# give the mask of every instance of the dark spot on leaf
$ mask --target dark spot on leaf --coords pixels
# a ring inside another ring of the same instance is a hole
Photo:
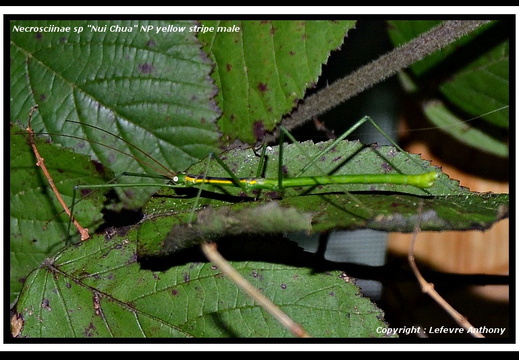
[[[382,169],[384,172],[388,172],[392,170],[392,168],[389,164],[384,162],[384,163],[381,164]]]
[[[92,191],[91,189],[82,189],[80,190],[81,196],[82,198],[89,195]]]
[[[335,293],[334,292],[330,292],[329,295],[330,296],[335,296]]]
[[[173,289],[171,293],[172,293],[173,296],[177,296],[178,294],[178,290],[177,289]]]
[[[93,160],[91,160],[91,162],[95,169],[97,173],[101,174],[105,174],[106,170],[106,167],[101,163],[97,161]]]
[[[109,241],[115,237],[116,234],[117,236],[117,228],[110,226],[104,230],[105,240],[105,241]]]
[[[42,300],[41,307],[44,309],[50,311],[51,309],[49,301],[47,298],[45,298]]]
[[[144,74],[147,74],[151,73],[154,69],[153,65],[152,65],[148,63],[143,63],[145,64],[139,64],[138,67],[139,71]]]
[[[291,50],[290,52],[289,50],[289,55],[292,56],[293,56],[295,55],[295,51]]]
[[[281,198],[280,194],[278,192],[274,191],[270,191],[265,194],[266,196],[267,197],[271,199],[277,199]]]
[[[255,121],[253,125],[253,133],[256,139],[259,140],[263,139],[263,136],[264,138],[266,132],[262,121],[258,120],[259,121]]]
[[[227,71],[231,71],[233,66],[232,65],[232,64],[227,63],[226,65],[226,69]]]
[[[146,44],[146,47],[152,48],[155,47],[156,43],[155,44],[154,40],[150,39]]]
[[[40,94],[39,98],[41,102],[42,102],[46,100],[46,95],[44,94]]]
[[[260,92],[264,92],[268,91],[268,88],[266,83],[259,82],[257,87]]]
[[[127,263],[128,264],[132,264],[138,262],[138,255],[136,252],[132,254],[129,259]]]
[[[185,282],[189,282],[190,280],[190,278],[189,273],[184,273],[183,276]]]
[[[96,329],[95,325],[91,322],[90,322],[89,326],[85,329],[83,333],[85,337],[93,337]]]
[[[41,40],[43,37],[42,33],[38,32],[36,34],[35,32],[35,37],[37,40]]]
[[[391,157],[395,157],[398,153],[398,152],[395,148],[391,147],[387,153],[387,156],[391,158]]]
[[[95,315],[99,316],[102,314],[101,311],[101,303],[100,305],[101,300],[100,295],[98,292],[94,292],[93,297],[93,306]]]
[[[287,285],[286,287],[286,284],[281,284],[281,289],[284,289],[282,290],[286,289]]]

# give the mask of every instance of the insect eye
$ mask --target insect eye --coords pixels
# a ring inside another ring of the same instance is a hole
[[[172,179],[173,182],[176,183],[180,180],[179,179],[178,176],[174,176]]]

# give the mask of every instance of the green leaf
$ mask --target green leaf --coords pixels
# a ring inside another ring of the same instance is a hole
[[[204,26],[226,28],[239,27],[240,31],[228,32],[218,31],[208,32],[199,35],[205,49],[215,64],[215,69],[212,75],[220,90],[217,99],[219,107],[223,110],[222,117],[218,120],[218,124],[225,137],[231,142],[236,139],[252,144],[263,137],[266,131],[271,131],[280,121],[282,116],[291,111],[303,96],[306,89],[316,83],[323,64],[327,61],[331,50],[337,49],[342,43],[347,31],[354,26],[355,21],[296,21],[290,20],[268,21],[203,21]]]
[[[40,265],[44,258],[52,255],[72,239],[76,238],[74,226],[69,230],[69,217],[64,214],[63,209],[50,189],[47,180],[39,168],[35,166],[36,160],[28,142],[28,135],[21,129],[16,126],[11,126],[10,137],[10,261],[10,301],[14,300],[21,288],[24,279],[31,270]],[[36,138],[36,144],[45,164],[65,202],[70,206],[72,202],[74,186],[81,183],[102,184],[114,177],[112,173],[100,164],[92,162],[88,157],[76,154]],[[102,193],[95,192],[74,207],[74,216],[84,227],[95,228],[102,220],[101,210],[105,199]],[[78,192],[77,197],[85,195]]]
[[[461,120],[441,103],[435,102],[430,102],[424,106],[424,112],[430,121],[441,129],[443,129],[453,136],[461,142],[470,146],[478,148],[484,151],[500,157],[508,157],[509,147],[506,139],[497,139],[476,128],[470,126],[470,124]]]
[[[509,45],[508,41],[504,41],[491,49],[459,72],[453,77],[441,84],[440,89],[445,96],[453,103],[461,109],[471,114],[484,114],[481,118],[498,127],[508,129],[509,125],[509,112],[507,107],[509,104]],[[506,108],[503,112],[494,110]]]
[[[122,151],[138,158],[144,157],[135,148],[115,137],[89,127],[65,121],[72,120],[97,126],[132,142],[171,171],[182,170],[217,149],[219,133],[215,123],[220,113],[213,99],[217,90],[209,76],[212,67],[194,34],[186,29],[195,24],[191,21],[93,21],[74,20],[70,21],[12,21],[10,43],[11,121],[24,121],[31,106],[38,104],[40,109],[32,121],[36,132],[51,132],[53,141],[91,156],[112,169],[117,174],[127,171],[144,173],[157,172],[137,161],[129,161],[127,156],[121,156]],[[127,192],[119,191],[119,196],[131,207],[140,207],[152,191],[148,188]],[[32,31],[27,32],[15,31],[14,26],[43,27],[50,25],[71,27],[70,31],[61,33]],[[157,33],[156,28],[167,26],[184,27],[185,31]],[[85,139],[81,141],[66,136],[71,135]],[[83,32],[73,31],[81,27]],[[150,25],[153,31],[146,31]]]
[[[341,141],[303,175],[344,174],[389,174],[393,173],[418,174],[434,171],[440,174],[431,188],[422,189],[407,185],[383,184],[340,184],[312,187],[288,188],[281,194],[269,191],[244,193],[242,189],[205,184],[201,198],[197,197],[197,189],[166,189],[150,200],[145,209],[147,219],[140,227],[139,250],[140,255],[164,255],[198,244],[201,239],[216,240],[229,235],[266,234],[283,234],[291,231],[320,232],[341,229],[360,229],[367,228],[386,231],[413,232],[418,222],[423,231],[486,229],[499,220],[508,216],[508,194],[480,194],[463,187],[426,161],[415,155],[400,152],[389,146],[372,147],[363,145],[358,142]],[[284,147],[283,173],[288,177],[298,173],[310,159],[328,147],[331,141],[316,144],[308,142]],[[255,176],[260,159],[253,151],[234,150],[223,154],[228,166],[240,178],[250,178]],[[230,177],[216,161],[204,161],[188,169],[191,174],[202,176],[207,169],[207,176]],[[276,179],[278,170],[278,146],[268,150],[265,177]],[[284,220],[277,225],[269,216]],[[191,218],[194,205],[198,211],[195,218]]]
[[[472,121],[466,127],[480,127],[466,133],[462,131],[453,131],[452,127],[440,127],[446,134],[465,144],[501,157],[508,153],[504,148],[508,140],[509,114],[509,39],[501,35],[499,29],[510,25],[507,20],[493,22],[482,27],[445,48],[412,65],[411,70],[414,77],[414,87],[426,92],[429,97],[431,92],[431,78],[437,83],[436,91],[442,96],[428,101],[441,102],[451,109],[448,116],[453,121],[457,117],[456,123]],[[441,22],[439,21],[390,21],[389,34],[395,46],[408,41]],[[430,121],[436,124],[445,121],[447,109],[440,119],[437,112],[426,110],[425,114]],[[401,76],[405,79],[407,88],[414,88],[409,85],[410,77]],[[475,119],[480,119],[488,124],[479,124]],[[481,142],[482,137],[487,138]]]
[[[17,337],[134,338],[187,337],[291,337],[289,333],[267,313],[241,292],[211,264],[198,262],[175,266],[164,271],[143,269],[137,261],[134,230],[123,236],[96,237],[49,258],[29,276],[14,315],[23,325]],[[388,328],[382,320],[382,312],[368,300],[360,296],[356,286],[342,278],[340,272],[315,273],[312,269],[270,263],[248,261],[232,263],[234,267],[248,280],[270,298],[286,313],[299,323],[314,337],[384,337],[377,329]]]

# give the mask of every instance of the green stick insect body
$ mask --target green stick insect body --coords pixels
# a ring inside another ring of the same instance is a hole
[[[278,179],[263,178],[259,177],[253,178],[237,178],[224,162],[217,155],[211,155],[232,178],[202,176],[183,174],[177,174],[171,178],[172,184],[187,187],[206,184],[222,186],[239,187],[246,192],[253,190],[259,190],[282,191],[287,188],[330,185],[335,184],[382,184],[409,185],[424,189],[432,186],[439,173],[435,171],[412,175],[400,174],[361,174],[306,176],[301,176],[316,160],[329,151],[348,136],[359,127],[366,122],[371,122],[375,128],[383,134],[386,138],[390,139],[388,135],[369,117],[365,116],[354,124],[351,128],[336,139],[324,150],[312,158],[308,160],[307,165],[300,171],[296,177],[290,178],[283,178],[281,171],[283,164],[282,147],[284,136],[287,136],[295,145],[297,142],[287,130],[281,127],[280,150],[278,170]],[[404,152],[397,144],[390,140],[397,149]]]
[[[410,175],[398,174],[376,174],[346,175],[312,176],[282,179],[280,184],[279,179],[259,178],[241,178],[237,179],[238,182],[232,178],[214,177],[208,177],[185,174],[178,174],[172,178],[172,185],[184,186],[189,187],[204,184],[208,184],[222,186],[241,187],[244,191],[261,190],[281,191],[286,188],[339,184],[377,184],[384,183],[400,185],[411,185],[420,188],[426,188],[431,187],[438,176],[438,173],[433,171],[421,174]]]
[[[206,161],[206,169],[199,174],[190,174],[186,172],[175,173],[171,171],[133,144],[124,139],[101,128],[92,125],[82,124],[113,136],[124,142],[142,154],[144,158],[140,159],[132,155],[110,147],[137,160],[147,166],[156,170],[159,174],[155,175],[137,174],[125,172],[118,177],[136,175],[149,178],[163,179],[165,182],[161,184],[157,183],[127,184],[113,183],[101,185],[78,185],[75,189],[118,188],[141,186],[172,188],[190,188],[195,187],[199,190],[189,219],[194,219],[194,214],[204,186],[228,187],[239,188],[245,193],[250,193],[259,190],[278,192],[282,194],[285,189],[293,188],[348,184],[375,184],[408,185],[424,190],[432,186],[439,176],[438,172],[429,170],[416,174],[389,173],[385,174],[331,174],[319,169],[317,162],[323,156],[330,151],[360,126],[366,122],[371,122],[376,129],[389,139],[388,135],[384,133],[370,117],[365,116],[344,133],[332,142],[324,149],[311,158],[302,148],[301,151],[306,158],[306,165],[293,177],[285,177],[281,171],[284,165],[283,160],[283,140],[286,135],[296,147],[301,147],[288,131],[282,128],[280,140],[279,159],[277,178],[261,176],[261,168],[265,163],[265,145],[255,177],[238,177],[218,155],[210,154]],[[208,176],[210,159],[215,159],[228,176],[222,177]],[[307,175],[303,173],[311,167],[319,172],[315,175]],[[397,144],[390,140],[399,151],[406,153]]]

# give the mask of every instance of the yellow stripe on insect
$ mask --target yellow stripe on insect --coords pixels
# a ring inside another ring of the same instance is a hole
[[[196,177],[189,175],[185,175],[185,182],[196,184],[200,184],[207,183],[205,184],[226,185],[234,185],[234,182],[229,178],[207,177]],[[257,183],[257,179],[237,179],[242,183],[250,185],[253,185]]]

